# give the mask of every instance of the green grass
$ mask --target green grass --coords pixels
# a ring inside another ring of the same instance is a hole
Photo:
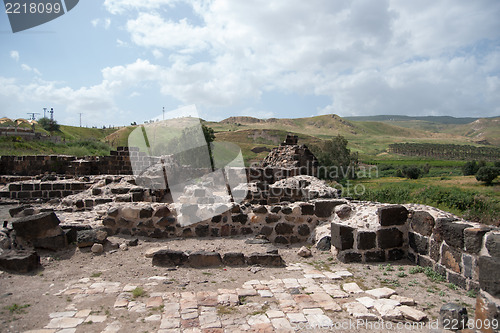
[[[498,181],[492,186],[485,186],[475,180],[474,176],[454,176],[443,180],[439,177],[426,177],[415,180],[394,177],[358,180],[354,184],[363,186],[365,191],[346,193],[358,200],[376,201],[395,204],[416,203],[433,206],[443,210],[451,212],[471,221],[480,222],[486,224],[498,224],[500,220],[500,185]]]
[[[140,297],[145,296],[146,294],[145,290],[141,287],[137,287],[133,290],[132,291],[132,295],[134,299]]]
[[[26,313],[25,309],[31,306],[28,304],[20,305],[16,303],[13,304],[4,308],[9,311],[12,314],[19,314]]]
[[[105,143],[98,141],[93,141],[89,140],[79,141],[61,142],[55,143],[47,141],[26,141],[20,138],[10,137],[2,137],[0,140],[0,155],[12,155],[16,156],[31,155],[51,155],[51,154],[76,156],[80,157],[85,156],[104,156],[108,155],[111,148]]]

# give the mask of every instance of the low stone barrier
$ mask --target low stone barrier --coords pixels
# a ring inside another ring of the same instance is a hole
[[[326,223],[337,205],[345,204],[346,200],[330,199],[318,199],[310,202],[290,203],[284,203],[280,205],[263,205],[239,204],[227,205],[223,204],[213,205],[192,205],[188,204],[177,206],[181,213],[179,217],[175,213],[174,204],[144,203],[121,204],[110,209],[101,223],[107,228],[109,234],[122,234],[144,236],[159,238],[180,237],[212,237],[257,234],[263,235],[272,242],[280,244],[287,244],[303,242],[308,239],[316,226],[321,223]],[[191,224],[183,219],[182,214],[194,214],[205,209],[212,209],[214,213],[210,219]]]

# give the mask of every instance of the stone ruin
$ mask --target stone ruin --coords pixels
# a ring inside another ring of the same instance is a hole
[[[306,145],[298,145],[298,136],[288,134],[285,140],[279,147],[273,148],[266,158],[262,161],[261,166],[264,167],[293,168],[297,168],[307,170],[303,173],[310,175],[314,175],[318,165],[318,160]]]
[[[39,267],[38,249],[56,251],[74,243],[79,247],[91,247],[96,254],[118,246],[109,242],[107,236],[120,235],[152,238],[254,236],[257,243],[292,244],[309,243],[321,250],[332,251],[340,261],[375,263],[405,259],[424,267],[430,267],[452,283],[464,289],[478,291],[476,317],[498,319],[500,304],[500,229],[466,221],[452,214],[428,206],[411,204],[397,205],[357,201],[341,198],[340,192],[315,177],[300,173],[304,161],[317,165],[315,158],[304,146],[298,146],[296,137],[289,136],[283,145],[273,150],[260,167],[244,169],[249,184],[242,184],[233,190],[243,192],[246,198],[240,203],[219,203],[213,193],[209,196],[202,184],[188,186],[179,201],[173,203],[168,189],[151,189],[137,185],[134,177],[128,174],[127,158],[132,153],[140,154],[132,149],[122,148],[103,162],[97,159],[90,159],[84,169],[91,171],[86,175],[75,174],[74,160],[69,157],[59,158],[38,157],[34,159],[49,168],[51,161],[68,161],[66,173],[31,176],[30,172],[18,173],[31,158],[17,159],[16,175],[5,175],[0,178],[3,184],[0,194],[3,202],[18,204],[9,213],[15,220],[3,226],[0,232],[0,269],[25,273]],[[188,254],[178,251],[162,250],[152,254],[152,264],[162,266],[186,265],[195,267],[243,265],[281,266],[285,264],[278,252],[245,254],[237,253],[219,253],[199,251]],[[109,170],[111,164],[116,166],[116,174],[100,174],[99,170]],[[14,159],[2,157],[2,161],[13,163]],[[193,216],[197,217],[196,223],[190,220]]]

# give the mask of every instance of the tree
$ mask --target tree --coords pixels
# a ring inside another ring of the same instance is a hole
[[[350,149],[347,148],[348,142],[343,136],[339,135],[331,140],[324,141],[322,144],[316,146],[312,146],[311,149],[317,158],[320,165],[328,168],[326,176],[328,178],[338,179],[347,178],[356,178],[356,169],[358,162],[358,153],[351,153]]]
[[[39,118],[38,122],[40,126],[47,131],[53,132],[54,131],[59,131],[60,126],[57,122],[56,120],[52,120],[48,118],[45,117],[40,119]]]
[[[499,169],[495,167],[489,166],[485,166],[480,168],[476,174],[476,179],[479,181],[485,182],[486,185],[491,185],[493,180],[499,175]]]
[[[465,177],[466,176],[475,175],[477,172],[479,168],[476,161],[474,160],[472,161],[466,162],[462,168],[462,171]]]
[[[419,168],[415,166],[408,166],[403,168],[402,172],[405,177],[409,179],[418,179],[423,173],[422,169]]]

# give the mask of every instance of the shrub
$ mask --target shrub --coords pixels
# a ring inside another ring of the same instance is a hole
[[[59,131],[60,126],[57,122],[56,120],[52,120],[48,118],[45,117],[38,120],[38,124],[44,129],[51,132],[54,131]]]
[[[415,166],[411,166],[403,168],[402,172],[405,177],[409,179],[418,179],[423,173],[423,171],[419,168]]]
[[[491,185],[492,181],[499,175],[499,169],[495,167],[485,166],[480,168],[476,174],[476,179],[479,181],[485,182],[487,185]]]
[[[475,175],[479,169],[476,161],[474,160],[475,161],[470,161],[465,163],[462,168],[462,171],[465,177],[466,176]]]

